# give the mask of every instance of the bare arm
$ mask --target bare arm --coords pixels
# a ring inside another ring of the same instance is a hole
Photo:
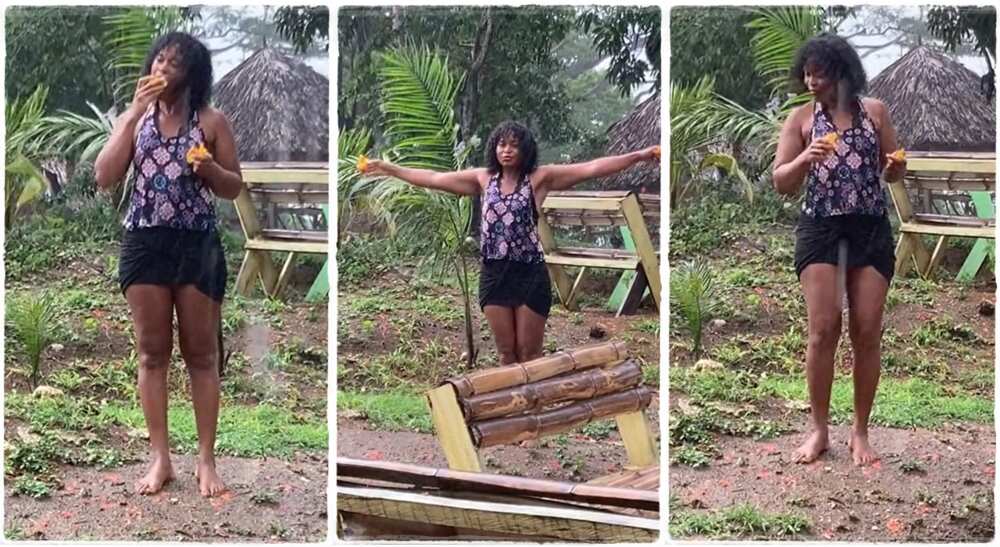
[[[459,195],[474,195],[481,192],[481,185],[480,181],[486,170],[482,168],[469,169],[460,171],[446,172],[439,172],[431,170],[404,167],[380,160],[369,160],[365,175],[382,176],[387,176],[399,179],[416,186],[443,191]]]
[[[95,178],[99,189],[104,190],[110,189],[124,177],[134,154],[134,141],[136,133],[137,125],[148,108],[163,89],[148,76],[139,79],[132,103],[117,119],[108,140],[100,152],[95,162]]]
[[[656,146],[622,155],[604,157],[581,163],[571,164],[555,164],[540,166],[535,174],[539,179],[539,184],[543,186],[545,190],[566,190],[577,184],[587,180],[604,177],[621,171],[640,161],[650,161],[656,159],[653,151]]]
[[[880,168],[884,168],[883,177],[886,181],[897,181],[903,178],[906,172],[906,160],[898,161],[891,158],[891,153],[897,150],[898,145],[896,132],[891,120],[890,114],[885,104],[877,100],[869,100],[868,109],[872,118],[877,121],[877,129],[880,149],[883,155],[879,159]]]
[[[805,112],[804,107],[796,110],[786,119],[780,134],[773,169],[773,185],[780,194],[793,195],[798,192],[813,163],[824,160],[835,149],[835,145],[829,143],[821,139],[816,139],[807,147],[803,141],[801,130],[801,115]]]
[[[230,200],[235,199],[240,193],[243,187],[242,177],[234,139],[231,127],[225,116],[216,111],[209,111],[212,113],[205,117],[212,136],[212,157],[206,161],[194,163],[194,170],[215,195]]]

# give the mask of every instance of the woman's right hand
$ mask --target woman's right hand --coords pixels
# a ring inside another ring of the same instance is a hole
[[[811,144],[806,149],[802,151],[799,157],[801,161],[811,164],[826,160],[836,149],[836,145],[829,142],[821,136],[813,140]]]
[[[391,163],[383,160],[372,159],[368,159],[366,167],[363,173],[364,176],[391,176],[390,169],[395,166]]]
[[[139,78],[130,108],[136,109],[134,110],[143,114],[148,108],[157,98],[166,86],[158,83],[157,78],[152,75],[147,75]]]

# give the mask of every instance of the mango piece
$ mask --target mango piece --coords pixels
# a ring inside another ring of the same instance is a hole
[[[196,161],[204,161],[212,157],[211,155],[203,143],[199,143],[198,145],[188,150],[186,154],[186,159],[189,164],[192,164]]]
[[[835,145],[839,139],[839,134],[835,132],[830,132],[820,138],[831,145]]]
[[[363,154],[359,156],[356,165],[356,167],[359,173],[363,174],[367,171],[369,159]]]
[[[896,162],[904,162],[906,158],[905,149],[901,148],[890,154],[890,159]]]

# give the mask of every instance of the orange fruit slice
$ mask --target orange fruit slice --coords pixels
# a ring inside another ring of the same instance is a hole
[[[358,172],[363,174],[367,171],[369,159],[365,155],[361,154],[363,155],[359,155],[356,165]]]
[[[903,162],[906,158],[905,149],[901,148],[890,154],[890,158],[894,161],[899,162]]]
[[[835,145],[839,139],[838,133],[834,132],[830,132],[820,138],[830,144]]]
[[[199,143],[198,145],[188,150],[186,154],[186,159],[189,164],[192,164],[196,161],[203,161],[212,157],[211,155],[203,143]]]

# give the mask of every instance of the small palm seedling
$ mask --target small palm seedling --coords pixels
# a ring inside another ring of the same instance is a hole
[[[54,340],[56,332],[56,325],[55,321],[56,309],[50,293],[40,293],[16,299],[11,305],[8,311],[8,319],[13,330],[13,334],[19,342],[30,366],[29,377],[33,389],[39,385],[41,357],[42,353]]]
[[[704,262],[685,263],[671,273],[670,289],[671,293],[671,304],[678,312],[694,341],[694,353],[696,357],[700,355],[703,329],[705,324],[718,310],[718,299],[715,275]]]

